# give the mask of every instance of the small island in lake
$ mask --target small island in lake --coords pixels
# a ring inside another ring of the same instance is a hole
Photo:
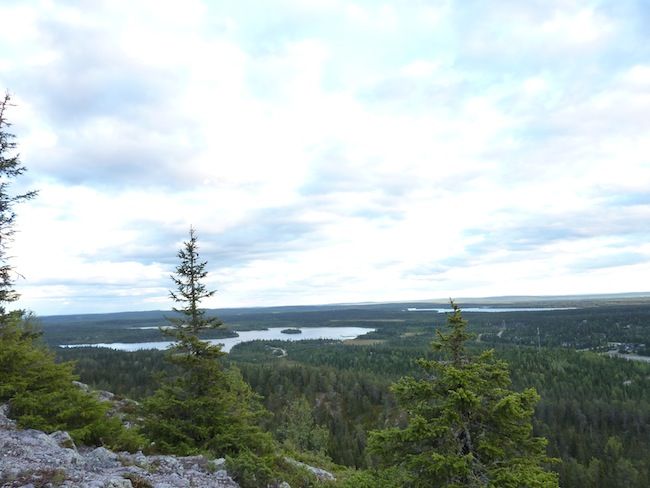
[[[300,334],[303,332],[299,329],[292,328],[289,328],[281,330],[281,333],[286,334]]]

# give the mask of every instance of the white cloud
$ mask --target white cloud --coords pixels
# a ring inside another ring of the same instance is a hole
[[[307,4],[287,0],[275,6],[219,6],[195,0],[180,8],[173,2],[136,1],[95,3],[92,8],[39,1],[1,8],[23,31],[11,40],[11,51],[0,51],[0,82],[11,85],[19,105],[11,113],[31,183],[42,190],[37,200],[20,207],[14,264],[28,279],[20,282],[26,304],[39,312],[165,308],[167,283],[177,249],[191,223],[197,228],[212,269],[210,283],[221,291],[209,306],[409,299],[433,296],[642,290],[646,263],[634,261],[632,240],[647,239],[649,168],[648,163],[648,68],[627,19],[601,9],[554,4],[553,10],[522,4],[474,12],[447,2],[438,7],[322,1]],[[598,268],[579,267],[579,260],[592,257]],[[611,60],[611,46],[616,43],[616,63]]]
[[[608,36],[613,29],[611,22],[605,17],[596,13],[593,9],[585,8],[574,12],[556,11],[552,18],[541,25],[540,30],[547,36],[555,41],[574,44],[587,44],[602,40]]]
[[[355,24],[367,28],[382,30],[392,30],[396,28],[398,23],[398,18],[394,8],[390,5],[386,4],[382,4],[377,6],[365,7],[355,3],[349,3],[345,8],[345,17]]]

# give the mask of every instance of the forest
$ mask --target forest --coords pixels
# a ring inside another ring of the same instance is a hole
[[[605,357],[597,352],[581,350],[588,344],[595,348],[607,342],[648,342],[650,305],[635,301],[629,304],[613,303],[603,300],[595,303],[573,302],[575,309],[539,312],[465,313],[473,337],[469,346],[474,353],[490,348],[509,363],[515,391],[534,386],[541,398],[533,415],[535,433],[549,439],[548,454],[562,461],[551,466],[560,476],[561,487],[601,486],[645,486],[649,485],[650,364]],[[239,311],[224,324],[230,329],[283,325],[302,327],[341,323],[372,327],[378,329],[361,340],[340,341],[250,342],[237,345],[225,359],[238,368],[272,415],[263,420],[263,425],[279,439],[287,438],[288,418],[297,418],[292,409],[302,408],[320,429],[320,437],[312,447],[340,465],[361,468],[372,466],[372,459],[366,450],[368,432],[400,421],[401,411],[389,386],[404,375],[418,375],[417,358],[436,358],[429,345],[445,322],[445,314],[403,311],[414,304],[394,304],[387,306],[332,307],[328,310],[293,310],[275,314],[267,309]],[[135,399],[144,399],[156,389],[156,373],[169,367],[163,351],[122,352],[104,348],[56,348],[59,360],[75,360],[82,382]],[[80,325],[49,324],[44,318],[44,341],[68,340],[66,328],[74,329]],[[278,346],[288,353],[283,358],[272,353]],[[116,321],[115,337],[119,337],[120,321]],[[496,336],[505,323],[505,333]],[[541,347],[537,345],[539,327]]]

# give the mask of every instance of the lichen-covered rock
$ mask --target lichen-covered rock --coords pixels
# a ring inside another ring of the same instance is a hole
[[[210,488],[240,488],[223,469],[215,471],[215,464],[202,456],[181,457],[167,456],[146,456],[140,452],[133,454],[124,452],[116,454],[102,447],[94,449],[75,449],[63,447],[57,442],[65,437],[64,433],[46,434],[41,431],[0,428],[0,486],[8,488],[35,486],[57,486],[63,488],[126,488],[141,487],[164,488],[186,488],[192,486]]]
[[[79,469],[83,463],[80,454],[73,450],[60,447],[56,441],[43,432],[34,430],[0,429],[0,486],[7,487],[19,487],[32,485],[41,486],[46,486],[49,481],[55,486],[63,486],[67,470]]]
[[[86,392],[90,391],[90,389],[89,385],[86,384],[78,381],[73,381],[72,384],[83,391],[87,391]]]
[[[88,393],[92,393],[101,402],[105,402],[110,404],[108,415],[114,417],[118,417],[128,427],[130,424],[129,416],[135,415],[140,405],[138,402],[127,398],[122,398],[109,391],[101,390],[92,390],[89,385],[78,381],[73,381],[73,384],[78,388]]]
[[[0,405],[0,429],[16,429],[16,422],[8,418],[7,416],[9,412],[9,405],[5,403]]]
[[[63,431],[56,431],[48,436],[55,441],[59,446],[64,448],[76,450],[76,446],[72,438],[67,432]]]
[[[133,488],[132,482],[128,479],[122,478],[112,478],[104,483],[104,488]]]
[[[100,470],[117,467],[122,465],[117,454],[114,453],[103,447],[98,447],[90,452],[85,456],[86,466],[88,470]]]
[[[331,473],[325,470],[320,468],[314,467],[291,458],[285,458],[285,460],[294,465],[302,467],[306,469],[312,473],[318,480],[323,481],[334,481],[336,480],[335,476]]]
[[[111,392],[102,390],[100,390],[96,392],[97,399],[100,401],[105,402],[110,402],[114,400],[115,396],[116,395]]]
[[[41,431],[17,429],[15,422],[7,417],[9,409],[7,404],[0,406],[0,487],[5,488],[56,486],[62,488],[187,488],[191,487],[214,488],[240,488],[225,470],[225,458],[210,460],[202,456],[177,457],[173,456],[147,456],[140,452],[133,454],[125,452],[115,453],[102,447],[93,449],[77,447],[67,432],[59,431],[48,435]],[[335,480],[334,476],[327,471],[287,458],[287,460],[310,471],[320,480]],[[117,400],[113,396],[110,401],[132,409],[135,403],[128,400]],[[288,483],[282,482],[277,488],[291,488]],[[84,389],[89,387],[81,383],[77,387]]]

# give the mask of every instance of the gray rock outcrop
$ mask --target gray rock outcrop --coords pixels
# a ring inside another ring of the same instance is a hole
[[[291,458],[285,458],[286,461],[297,466],[307,469],[310,472],[320,481],[334,481],[336,480],[335,476],[331,473],[325,470],[320,468],[314,467]]]
[[[148,456],[140,452],[134,454],[126,452],[115,453],[103,447],[92,448],[77,447],[68,432],[60,431],[49,434],[33,429],[19,429],[14,421],[7,417],[8,405],[0,405],[0,488],[40,487],[81,488],[182,488],[190,487],[213,488],[239,488],[238,484],[230,477],[225,469],[225,458],[210,460],[203,456],[176,457],[172,456]],[[319,481],[334,481],[335,477],[329,472],[286,457],[288,462],[309,470]],[[276,488],[291,488],[287,482],[280,482]]]
[[[183,488],[192,486],[210,488],[239,488],[238,484],[231,479],[223,468],[223,460],[211,461],[202,456],[181,457],[167,456],[146,456],[141,453],[115,453],[102,447],[91,449],[76,448],[68,434],[64,432],[58,432],[48,435],[41,431],[17,429],[14,423],[6,417],[6,409],[0,407],[0,487],[5,488],[27,487],[31,486],[71,488]]]
[[[0,404],[0,429],[12,429],[16,427],[16,422],[8,418],[7,415],[9,411],[9,404]]]

